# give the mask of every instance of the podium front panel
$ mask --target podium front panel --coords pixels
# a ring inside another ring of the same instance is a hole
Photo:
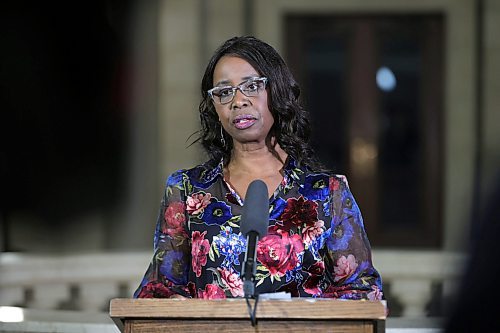
[[[111,301],[110,315],[121,330],[126,333],[147,332],[209,332],[213,331],[224,332],[342,332],[350,333],[359,332],[385,332],[386,309],[385,302],[377,301],[352,301],[321,299],[262,300],[258,303],[256,315],[258,326],[252,327],[246,303],[244,299],[214,300],[184,299],[116,299]]]

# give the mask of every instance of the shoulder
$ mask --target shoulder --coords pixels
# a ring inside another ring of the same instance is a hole
[[[210,186],[222,171],[222,167],[216,162],[212,160],[210,160],[202,164],[200,164],[188,169],[180,169],[176,171],[169,175],[166,182],[166,186],[178,188],[183,190],[187,187],[191,187],[193,186],[201,188],[206,188]]]
[[[331,174],[329,177],[329,186],[331,191],[336,191],[341,190],[341,191],[345,190],[349,190],[349,186],[348,181],[346,176],[342,174]]]
[[[305,170],[303,180],[303,186],[312,186],[316,188],[323,187],[323,188],[328,187],[330,191],[336,191],[340,189],[349,189],[348,181],[346,176],[342,174],[338,174],[330,171],[323,171],[317,172],[309,170]]]

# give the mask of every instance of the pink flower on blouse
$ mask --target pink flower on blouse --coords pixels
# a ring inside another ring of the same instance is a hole
[[[205,290],[198,289],[198,298],[206,299],[210,300],[215,299],[223,299],[227,298],[223,290],[218,285],[214,284],[208,284],[205,286]]]
[[[368,299],[373,301],[376,300],[381,300],[383,294],[378,287],[379,286],[373,285],[371,286],[372,290],[372,291],[367,294]]]
[[[337,178],[333,177],[331,177],[329,181],[329,190],[332,191],[337,191],[340,187],[340,182]]]
[[[201,271],[203,265],[204,267],[207,263],[207,255],[209,251],[210,246],[208,240],[204,238],[207,232],[205,230],[202,234],[198,231],[194,231],[192,234],[192,252],[191,250],[192,258],[192,267],[197,277],[201,277]]]
[[[185,208],[184,203],[180,202],[172,202],[164,212],[164,218],[166,223],[162,227],[162,232],[167,234],[173,237],[180,235],[187,236],[184,226],[186,221],[186,217],[184,212]]]
[[[228,288],[231,293],[233,297],[244,296],[243,287],[243,283],[241,279],[237,273],[236,272],[225,269],[217,268],[220,273],[223,284]]]
[[[201,192],[197,193],[195,193],[188,197],[186,201],[187,205],[187,212],[192,215],[197,215],[202,213],[205,208],[209,205],[211,197],[211,196],[210,192],[205,194]]]
[[[294,269],[299,261],[298,254],[304,251],[304,246],[302,240],[298,234],[291,235],[287,232],[277,228],[277,226],[268,228],[268,234],[259,241],[257,247],[257,258],[269,271],[271,275],[276,275],[280,277],[285,275],[287,271]]]
[[[337,261],[336,266],[334,269],[335,276],[334,281],[338,281],[343,279],[353,274],[359,265],[356,262],[355,258],[352,254],[348,254],[347,259],[345,256],[341,256]]]
[[[304,242],[307,246],[311,244],[317,237],[323,233],[323,231],[322,227],[324,226],[324,222],[321,220],[319,220],[315,222],[313,226],[307,226],[302,229],[302,237]]]

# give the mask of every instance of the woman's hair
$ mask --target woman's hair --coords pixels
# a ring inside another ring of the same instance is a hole
[[[266,140],[267,146],[272,153],[279,158],[270,139],[275,136],[276,141],[285,152],[293,157],[299,166],[307,167],[313,170],[323,170],[312,149],[309,145],[310,125],[306,112],[299,103],[300,89],[292,74],[282,58],[273,47],[255,37],[245,36],[230,38],[217,49],[207,65],[201,84],[202,101],[199,106],[201,124],[200,137],[195,141],[200,141],[209,156],[217,162],[223,157],[225,164],[230,161],[233,144],[232,139],[223,129],[221,132],[221,124],[212,101],[207,91],[213,87],[213,74],[217,63],[224,56],[235,56],[243,59],[255,68],[260,75],[268,79],[267,87],[268,91],[268,107],[274,119],[274,123]],[[225,138],[221,139],[221,133]]]

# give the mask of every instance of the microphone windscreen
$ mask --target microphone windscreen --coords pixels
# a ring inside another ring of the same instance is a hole
[[[247,190],[241,219],[240,230],[244,236],[251,232],[256,232],[260,238],[266,235],[269,223],[269,202],[267,185],[261,180],[253,180],[250,184]]]

